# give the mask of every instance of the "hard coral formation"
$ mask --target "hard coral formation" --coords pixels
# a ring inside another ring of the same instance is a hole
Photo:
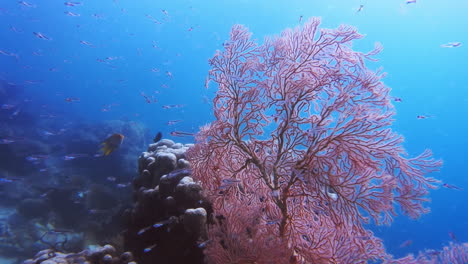
[[[74,263],[97,264],[136,264],[136,262],[133,262],[133,255],[129,252],[125,252],[119,256],[117,255],[116,250],[112,245],[106,245],[102,247],[91,247],[85,250],[78,253],[67,253],[57,252],[53,250],[49,249],[43,250],[37,253],[33,259],[29,259],[23,262],[23,264],[69,264]]]
[[[203,263],[203,246],[206,239],[206,222],[212,210],[208,202],[202,197],[200,185],[192,180],[190,166],[184,154],[191,145],[176,143],[170,140],[164,139],[154,144],[151,144],[146,152],[142,153],[138,162],[139,176],[133,181],[135,203],[132,209],[126,212],[127,226],[124,237],[124,247],[128,250],[133,252],[138,263]]]

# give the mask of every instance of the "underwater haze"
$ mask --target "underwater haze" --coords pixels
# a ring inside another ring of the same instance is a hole
[[[44,1],[32,0],[18,1],[2,0],[0,4],[0,263],[15,263],[34,256],[34,252],[48,247],[47,242],[12,243],[11,230],[17,229],[26,234],[47,230],[55,218],[69,228],[79,225],[79,230],[109,230],[96,232],[83,240],[93,243],[108,241],[119,228],[113,217],[103,222],[99,214],[118,215],[132,203],[131,181],[137,172],[137,159],[159,131],[166,138],[183,143],[195,143],[195,135],[201,127],[214,120],[213,101],[217,88],[215,84],[204,87],[210,66],[208,62],[230,37],[230,31],[234,24],[244,25],[253,33],[252,38],[261,44],[266,37],[280,34],[284,29],[298,27],[313,17],[321,17],[321,28],[336,28],[342,24],[354,26],[365,37],[353,42],[353,51],[370,52],[378,41],[384,49],[376,57],[377,61],[365,61],[368,68],[386,73],[383,82],[392,89],[390,93],[396,112],[392,128],[404,137],[404,146],[411,158],[430,148],[435,158],[444,160],[440,171],[428,175],[441,181],[438,188],[430,191],[430,212],[414,220],[398,212],[390,226],[369,224],[365,226],[382,239],[387,252],[398,258],[429,249],[440,249],[452,243],[468,242],[468,176],[464,167],[468,162],[467,118],[468,114],[468,1],[456,0],[373,1],[369,0],[272,0],[193,0],[151,1],[110,0]],[[66,205],[46,203],[42,198],[52,196],[71,201],[75,208]],[[14,238],[19,241],[34,240],[32,235]],[[38,219],[32,229],[30,219]]]

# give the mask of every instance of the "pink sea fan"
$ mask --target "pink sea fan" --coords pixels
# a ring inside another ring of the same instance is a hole
[[[334,30],[319,29],[320,19],[313,18],[300,28],[286,30],[278,37],[266,39],[262,45],[256,45],[246,27],[236,25],[232,28],[230,40],[224,43],[224,50],[217,52],[210,62],[209,80],[218,85],[214,106],[215,121],[203,127],[197,137],[198,143],[187,153],[192,165],[194,178],[202,183],[206,193],[213,203],[214,212],[233,226],[245,226],[237,229],[216,227],[211,229],[210,235],[216,243],[211,243],[207,250],[208,259],[213,263],[250,263],[251,251],[231,246],[222,246],[219,237],[230,238],[245,246],[255,240],[257,257],[279,248],[286,256],[280,261],[256,261],[256,263],[283,263],[286,258],[292,263],[363,263],[367,261],[387,258],[381,241],[362,226],[372,218],[377,224],[389,224],[396,213],[395,204],[399,205],[403,213],[415,218],[429,210],[423,206],[429,188],[434,188],[437,181],[424,175],[439,169],[441,162],[433,159],[429,150],[414,158],[408,158],[402,146],[403,138],[391,130],[393,111],[389,94],[390,89],[381,82],[383,74],[369,70],[363,63],[383,49],[379,44],[369,54],[352,51],[351,42],[362,37],[353,27],[341,26]],[[247,226],[255,230],[255,236],[244,236]],[[274,243],[262,243],[273,238]]]
[[[228,204],[218,213],[223,212],[216,216],[216,224],[210,227],[209,234],[209,239],[210,243],[205,252],[207,262],[212,263],[289,263],[294,250],[289,248],[286,241],[277,236],[275,225],[264,225],[262,218],[262,211],[261,204],[249,202],[247,196]]]
[[[463,264],[468,263],[468,243],[456,243],[450,242],[448,246],[444,246],[442,250],[435,250],[431,249],[420,252],[417,257],[411,254],[405,257],[398,259],[394,260],[392,259],[385,262],[387,264]]]

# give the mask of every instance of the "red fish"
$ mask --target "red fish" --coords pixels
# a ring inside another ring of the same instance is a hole
[[[78,98],[66,98],[65,101],[70,102],[76,102],[74,101],[78,102],[81,100]]]
[[[69,6],[77,6],[83,4],[80,2],[65,2],[64,5]]]
[[[43,34],[39,32],[33,32],[33,34],[37,37],[41,39],[50,40],[51,40],[50,38]]]
[[[25,80],[25,82],[24,80],[25,84],[32,84],[32,85],[41,83],[43,81],[41,80]]]
[[[457,186],[445,183],[443,183],[442,186],[449,189],[459,190],[459,191],[463,190],[463,189]]]
[[[47,155],[37,154],[39,155],[33,155],[26,157],[26,160],[32,162],[37,162],[41,160],[44,160],[49,158],[49,156]]]
[[[454,48],[459,47],[463,44],[460,42],[450,42],[446,44],[442,44],[441,47],[446,48]]]
[[[241,182],[241,180],[237,179],[227,178],[229,179],[224,179],[222,180],[222,184],[217,188],[220,190],[224,190],[229,188],[235,186],[239,185]]]
[[[6,51],[0,50],[0,54],[7,56],[11,56],[12,53]]]
[[[357,10],[356,13],[358,13],[362,11],[364,7],[365,6],[361,4]]]
[[[182,104],[177,104],[175,105],[163,105],[162,108],[165,109],[180,108],[186,106]]]
[[[70,154],[66,155],[62,158],[67,161],[77,159],[75,158],[80,158],[89,157],[89,155],[87,154]]]
[[[171,134],[169,135],[181,137],[186,136],[194,136],[194,133],[191,133],[179,131],[173,131],[169,133]]]
[[[10,30],[12,30],[14,32],[18,33],[22,32],[22,30],[15,28],[17,27],[11,26],[10,25]]]
[[[429,115],[417,115],[417,119],[425,119],[430,118],[435,116]]]
[[[412,245],[413,241],[411,240],[407,240],[403,242],[400,246],[400,248],[404,248],[409,246]]]
[[[157,42],[153,40],[152,42],[152,44],[153,42],[152,47],[157,49],[158,47]]]
[[[8,104],[1,104],[0,107],[0,109],[5,110],[9,110],[14,108],[15,106],[16,105]]]
[[[131,185],[131,183],[120,183],[115,186],[118,188],[123,188],[127,187]]]
[[[182,121],[183,120],[171,120],[167,122],[167,125],[170,126],[174,125]]]
[[[145,98],[146,101],[149,105],[152,102],[157,103],[158,100],[152,96],[145,95],[142,91],[140,94],[140,95]]]
[[[0,138],[0,144],[10,144],[15,142],[15,141],[14,139],[6,138]]]
[[[66,14],[69,16],[75,17],[79,17],[81,15],[79,14],[68,11],[64,12]]]
[[[458,242],[458,240],[454,233],[452,232],[448,232],[448,234],[453,241]]]
[[[33,7],[34,9],[35,5],[33,5],[27,2],[23,1],[18,1],[18,3],[24,6],[29,7]]]
[[[95,46],[91,43],[87,41],[83,40],[81,40],[80,43],[84,45],[91,46],[89,47],[93,47]]]
[[[162,23],[150,15],[148,14],[144,15],[155,23],[158,24],[162,24]]]

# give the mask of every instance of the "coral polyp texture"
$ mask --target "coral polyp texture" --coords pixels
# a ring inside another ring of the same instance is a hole
[[[363,225],[373,220],[376,224],[390,224],[393,216],[400,212],[414,219],[429,211],[425,206],[429,189],[437,187],[438,181],[426,175],[439,169],[441,161],[435,160],[428,149],[416,157],[409,157],[402,146],[403,138],[390,129],[395,113],[389,95],[390,89],[381,80],[385,74],[366,68],[365,61],[373,59],[383,48],[378,44],[368,53],[355,52],[351,47],[353,41],[362,38],[355,28],[341,25],[336,29],[319,29],[320,20],[315,18],[300,27],[284,30],[280,36],[268,38],[260,46],[253,40],[247,28],[237,24],[232,28],[230,38],[209,62],[211,67],[207,81],[217,84],[217,92],[213,101],[215,120],[202,128],[197,137],[197,144],[187,152],[192,167],[194,180],[200,181],[212,205],[217,223],[207,231],[210,241],[205,252],[209,263],[359,263],[389,259],[381,240]]]
[[[207,220],[211,212],[211,208],[202,195],[201,186],[192,180],[190,166],[185,157],[185,153],[190,145],[177,144],[170,140],[164,139],[156,143],[150,145],[147,152],[143,153],[139,159],[139,176],[133,181],[135,203],[132,209],[126,212],[126,230],[124,234],[124,247],[133,253],[137,262],[143,264],[158,263],[203,263],[203,250],[207,240],[206,227]]]
[[[98,246],[91,246],[90,248],[77,253],[64,253],[55,251],[51,249],[43,250],[37,253],[33,259],[29,259],[23,262],[23,264],[60,264],[77,263],[100,264],[136,264],[133,260],[133,255],[129,252],[125,252],[118,256],[114,247],[110,245],[106,245],[102,247]]]

